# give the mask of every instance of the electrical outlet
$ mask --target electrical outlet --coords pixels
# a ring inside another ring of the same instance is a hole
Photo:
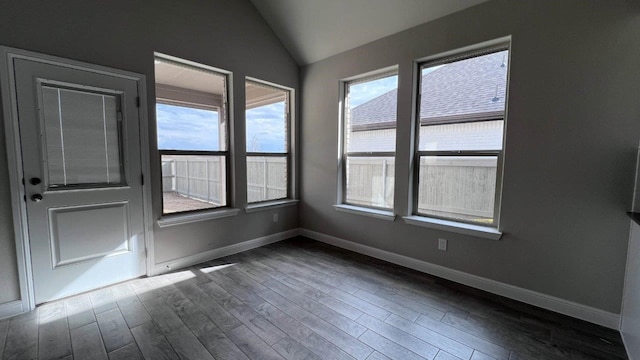
[[[438,250],[445,251],[447,251],[447,240],[442,238],[439,238],[438,241]]]
[[[273,222],[278,222],[279,218],[278,213],[274,213],[273,216]]]

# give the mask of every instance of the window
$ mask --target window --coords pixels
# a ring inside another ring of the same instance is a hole
[[[227,90],[228,73],[213,69],[209,67],[171,57],[156,55],[155,62],[157,137],[161,161],[163,201],[163,214],[195,211],[228,206],[229,170],[227,99]]]
[[[415,165],[415,183],[414,214],[486,226],[497,227],[499,212],[503,155],[504,129],[509,49],[503,46],[422,64],[420,71],[420,99],[418,109],[417,130],[418,144]]]
[[[255,203],[289,198],[290,191],[290,138],[290,91],[253,80],[247,80],[245,85],[246,93],[246,140],[247,162],[247,203]]]
[[[397,72],[393,71],[345,82],[343,104],[343,138],[342,171],[343,175],[342,202],[346,204],[385,210],[393,210],[394,201],[396,109],[397,111]]]

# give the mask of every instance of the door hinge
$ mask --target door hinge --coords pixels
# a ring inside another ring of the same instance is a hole
[[[23,195],[23,198],[26,203],[27,201],[27,196],[25,195]]]
[[[145,175],[141,174],[141,185],[144,186],[144,176]]]
[[[141,102],[140,97],[136,97],[136,106],[139,108],[141,106]]]

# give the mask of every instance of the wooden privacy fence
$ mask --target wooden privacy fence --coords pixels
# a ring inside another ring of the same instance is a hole
[[[226,195],[225,162],[224,157],[210,156],[165,156],[162,159],[163,192],[174,192],[180,195],[217,204],[223,203]],[[286,158],[266,157],[249,157],[247,161],[248,195],[248,201],[253,202],[286,197],[287,193],[287,165]]]
[[[442,213],[460,215],[461,218],[470,217],[492,218],[494,209],[496,180],[496,158],[451,157],[441,158],[424,158],[420,159],[418,213],[438,215]],[[353,157],[348,159],[347,184],[347,202],[355,204],[387,208],[393,207],[395,163],[393,158],[373,157],[363,158]]]

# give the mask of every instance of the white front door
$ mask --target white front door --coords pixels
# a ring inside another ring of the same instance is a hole
[[[140,276],[145,274],[145,256],[139,115],[137,104],[138,84],[136,80],[75,68],[66,67],[24,59],[14,59],[16,93],[24,178],[26,208],[33,278],[36,304],[104,286]]]

